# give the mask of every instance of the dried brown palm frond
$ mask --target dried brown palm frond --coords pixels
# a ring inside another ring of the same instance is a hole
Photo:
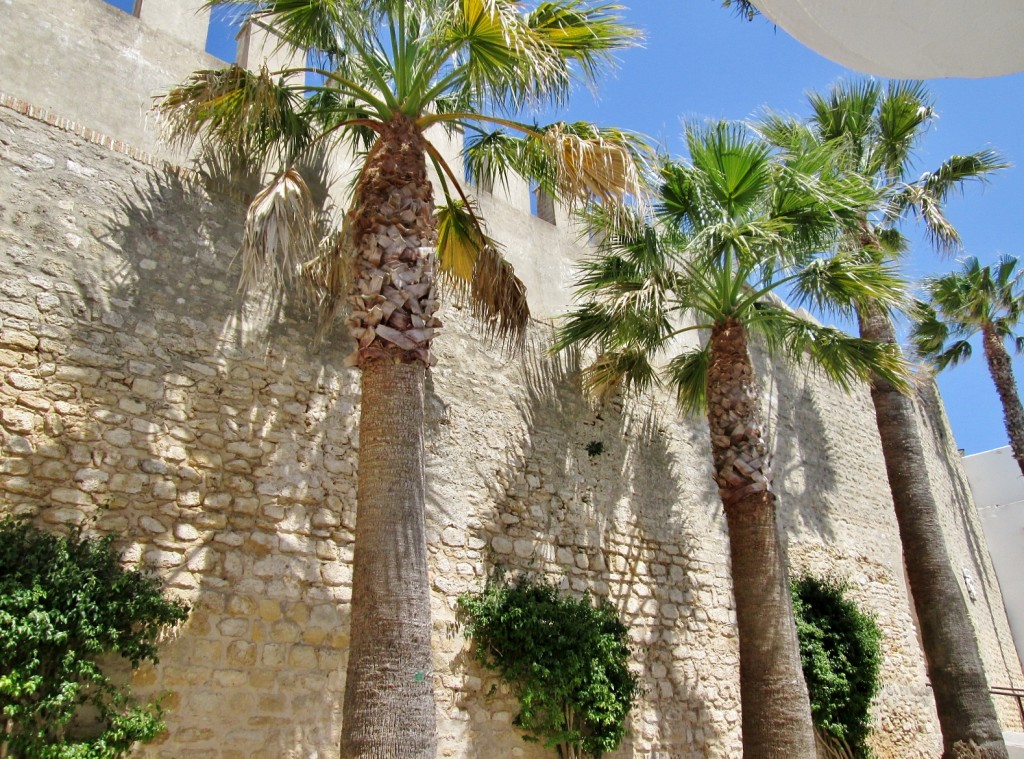
[[[246,291],[267,285],[276,290],[283,291],[302,284],[299,277],[301,266],[316,255],[319,238],[317,216],[308,187],[296,171],[289,169],[277,175],[253,200],[247,212],[241,250],[242,270],[239,285],[239,290]]]
[[[472,279],[470,304],[473,315],[484,324],[486,332],[508,350],[513,352],[521,348],[530,317],[525,285],[516,275],[513,267],[494,246],[485,246],[478,256]]]
[[[614,206],[623,204],[631,198],[640,198],[642,188],[642,168],[645,164],[645,145],[635,136],[620,130],[601,130],[588,125],[557,123],[545,129],[542,138],[553,163],[561,197],[570,204],[595,200]]]
[[[319,345],[327,335],[339,312],[346,302],[346,297],[352,288],[352,259],[354,248],[352,243],[349,225],[346,220],[341,229],[323,239],[317,256],[303,265],[302,274],[306,283],[306,287],[317,313],[317,327],[314,339],[315,344]]]

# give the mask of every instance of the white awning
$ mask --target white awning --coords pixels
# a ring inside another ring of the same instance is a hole
[[[986,77],[1024,71],[1024,0],[754,0],[757,7],[771,20],[805,45],[837,63],[862,72],[893,78]]]

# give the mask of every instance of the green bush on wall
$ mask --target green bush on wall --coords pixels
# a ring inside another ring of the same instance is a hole
[[[551,582],[522,577],[510,585],[498,579],[490,582],[480,594],[462,594],[457,601],[470,637],[475,641],[475,659],[513,686],[519,696],[520,712],[515,723],[528,733],[523,738],[542,742],[545,747],[556,748],[561,759],[589,756],[598,757],[618,746],[625,733],[627,716],[639,689],[638,679],[627,667],[630,653],[626,626],[619,621],[615,609],[605,602],[595,606],[588,598],[576,599],[562,595]]]
[[[871,730],[870,707],[880,687],[880,669],[882,660],[881,631],[872,617],[860,611],[854,603],[845,597],[846,584],[833,579],[822,579],[806,575],[792,582],[791,588],[803,668],[810,696],[815,728],[849,747],[855,756],[866,759],[872,755],[865,742]]]
[[[133,669],[146,660],[157,663],[156,645],[159,632],[186,619],[188,609],[183,603],[163,597],[158,580],[122,567],[109,538],[88,539],[76,531],[65,537],[44,532],[8,516],[0,521],[0,713],[4,723],[0,732],[0,755],[22,759],[116,759],[125,755],[133,743],[150,741],[165,730],[158,703],[139,705],[132,700],[128,687],[115,685],[96,662],[101,655],[116,654],[127,660]],[[71,727],[79,707],[91,705],[99,722],[88,738],[75,738]]]

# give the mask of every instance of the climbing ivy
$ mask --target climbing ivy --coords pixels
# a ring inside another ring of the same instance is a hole
[[[871,730],[870,710],[872,701],[880,689],[881,645],[881,632],[874,618],[860,611],[854,603],[845,597],[846,585],[837,580],[806,575],[792,582],[791,588],[803,668],[810,696],[814,725],[821,731],[849,747],[855,756],[861,759],[869,759],[871,752],[865,742]]]
[[[183,603],[163,597],[158,580],[121,566],[111,538],[86,538],[77,530],[66,536],[46,533],[10,516],[0,520],[0,711],[4,724],[0,736],[0,756],[37,759],[116,759],[125,755],[133,743],[150,741],[164,730],[159,703],[135,704],[128,687],[115,684],[98,663],[99,657],[112,654],[125,658],[134,670],[145,660],[157,663],[157,637],[161,631],[186,619],[188,609]],[[75,737],[72,725],[79,708],[90,705],[98,722],[90,737]]]
[[[638,678],[626,666],[630,656],[627,629],[608,602],[595,605],[587,598],[578,599],[562,595],[552,583],[523,577],[508,585],[499,578],[488,583],[481,593],[460,595],[458,602],[468,633],[475,643],[474,657],[485,667],[498,672],[518,693],[520,712],[515,723],[527,733],[523,739],[538,741],[548,748],[556,748],[561,759],[573,759],[586,756],[599,757],[618,746],[625,733],[628,713],[639,690]]]

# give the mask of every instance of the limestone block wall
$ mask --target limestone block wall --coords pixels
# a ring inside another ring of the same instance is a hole
[[[167,693],[169,734],[140,757],[337,757],[347,641],[359,377],[340,363],[350,349],[340,333],[315,349],[311,321],[292,304],[237,296],[235,257],[244,207],[142,154],[155,141],[151,132],[116,131],[149,95],[181,78],[171,72],[169,81],[131,80],[94,122],[88,89],[59,91],[69,111],[40,109],[51,101],[0,96],[0,510],[25,514],[52,528],[74,523],[117,535],[128,561],[151,568],[194,607],[190,619],[164,646],[161,664],[136,673],[141,693]],[[537,324],[529,352],[513,359],[485,346],[456,303],[448,303],[428,385],[428,522],[440,752],[445,757],[545,756],[514,731],[515,700],[472,661],[453,610],[458,593],[478,589],[493,571],[545,573],[572,590],[609,599],[630,626],[645,690],[620,756],[731,757],[739,754],[738,665],[724,520],[712,484],[704,421],[681,418],[666,397],[595,408],[579,392],[576,357],[545,354],[546,326]],[[846,396],[804,368],[760,363],[791,569],[844,577],[858,601],[878,617],[885,634],[884,688],[875,708],[879,756],[935,757],[940,743],[903,575],[900,548],[867,390]],[[936,448],[929,475],[949,508],[946,526],[951,550],[972,578],[974,620],[992,684],[1021,684],[1001,601],[941,408],[925,403],[922,429]],[[535,314],[552,317],[566,302],[572,259],[580,254],[560,217],[556,227],[530,216],[525,185],[482,197],[481,205],[528,285]],[[120,13],[105,20],[116,27],[101,42],[74,41],[72,64],[120,44],[120,54],[153,55],[139,21]],[[0,0],[4,20],[49,45],[28,0]],[[0,93],[29,85],[12,61],[0,69]],[[69,2],[94,25],[108,13],[98,0]]]

